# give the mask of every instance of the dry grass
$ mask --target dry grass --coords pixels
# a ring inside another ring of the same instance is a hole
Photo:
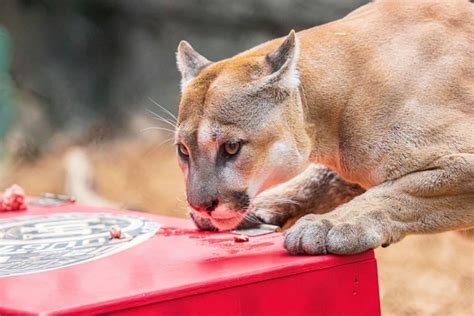
[[[455,232],[435,235],[407,237],[404,241],[384,249],[377,249],[376,253],[379,266],[380,290],[383,315],[474,315],[474,242],[460,237]],[[95,179],[96,191],[106,198],[118,203],[123,207],[174,216],[185,216],[184,188],[182,178],[175,161],[173,148],[164,146],[157,148],[152,144],[135,141],[108,144],[97,147],[88,147],[87,152],[95,168]],[[50,155],[33,164],[4,168],[7,172],[0,180],[0,189],[14,182],[22,185],[29,194],[38,194],[42,192],[64,192],[64,171],[62,165],[63,153],[59,152]]]
[[[181,217],[186,216],[186,206],[184,192],[184,184],[174,156],[174,148],[167,146],[158,146],[154,144],[131,141],[132,142],[103,144],[99,147],[95,146],[84,148],[94,168],[94,189],[102,196],[115,202],[123,208]],[[65,150],[48,155],[33,164],[18,164],[9,168],[2,168],[6,170],[2,178],[0,173],[0,189],[14,183],[20,184],[29,195],[36,195],[45,192],[64,193],[65,185],[63,161],[67,151]]]

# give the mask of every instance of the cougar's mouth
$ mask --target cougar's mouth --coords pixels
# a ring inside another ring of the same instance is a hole
[[[233,192],[231,202],[222,203],[217,206],[213,211],[207,212],[200,211],[190,206],[190,210],[197,216],[210,220],[213,225],[220,230],[230,230],[236,228],[245,219],[246,215],[250,208],[250,199],[246,192],[243,192]]]
[[[240,223],[242,219],[240,216],[236,216],[232,218],[220,219],[212,218],[211,216],[211,221],[215,226],[217,228],[220,230],[228,230],[236,228]]]
[[[210,214],[209,218],[216,228],[220,230],[228,230],[236,228],[243,220],[248,209],[227,209],[225,214]]]

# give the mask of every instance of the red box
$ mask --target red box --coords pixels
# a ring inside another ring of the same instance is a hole
[[[70,203],[52,206],[30,205],[28,211],[0,213],[0,314],[96,314],[100,313],[154,315],[380,315],[376,262],[372,251],[353,256],[289,256],[282,247],[283,237],[280,232],[250,238],[248,242],[236,243],[232,234],[197,232],[190,220],[173,218],[120,210],[94,208]],[[123,239],[109,239],[108,232],[111,225],[122,226]]]

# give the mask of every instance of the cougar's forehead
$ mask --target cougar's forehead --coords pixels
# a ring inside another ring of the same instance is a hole
[[[260,95],[255,90],[255,85],[254,81],[260,77],[262,72],[257,63],[246,60],[247,61],[225,61],[210,65],[191,81],[183,93],[180,104],[179,114],[178,118],[180,122],[190,120],[198,120],[203,117],[211,121],[215,121],[225,125],[234,125],[248,128],[250,124],[260,121],[265,112],[271,108],[267,99]]]
[[[271,112],[274,107],[266,100],[257,96],[246,93],[245,88],[240,89],[240,95],[229,91],[216,87],[211,90],[207,91],[207,96],[200,105],[195,99],[194,109],[186,111],[188,115],[183,115],[179,118],[180,128],[182,124],[183,129],[191,131],[200,131],[197,135],[199,139],[216,138],[220,136],[227,136],[238,131],[242,132],[255,132],[263,126],[268,123],[271,117]]]
[[[196,120],[187,122],[183,122],[179,127],[177,135],[178,141],[183,142],[190,146],[192,150],[197,151],[207,150],[215,148],[216,144],[220,141],[220,136],[222,132],[218,125],[211,124],[206,118],[201,120]]]

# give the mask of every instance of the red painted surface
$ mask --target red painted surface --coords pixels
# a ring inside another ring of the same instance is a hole
[[[0,277],[0,315],[18,312],[33,314],[86,314],[97,313],[155,315],[380,315],[376,262],[372,251],[353,256],[289,256],[282,247],[283,237],[280,232],[251,238],[246,243],[234,243],[234,234],[197,232],[190,220],[186,220],[125,211],[99,209],[72,204],[58,207],[29,207],[28,212],[0,214],[0,219],[15,216],[73,212],[101,212],[124,213],[146,217],[161,224],[162,229],[150,239],[127,250],[92,261],[49,271],[16,276]]]

